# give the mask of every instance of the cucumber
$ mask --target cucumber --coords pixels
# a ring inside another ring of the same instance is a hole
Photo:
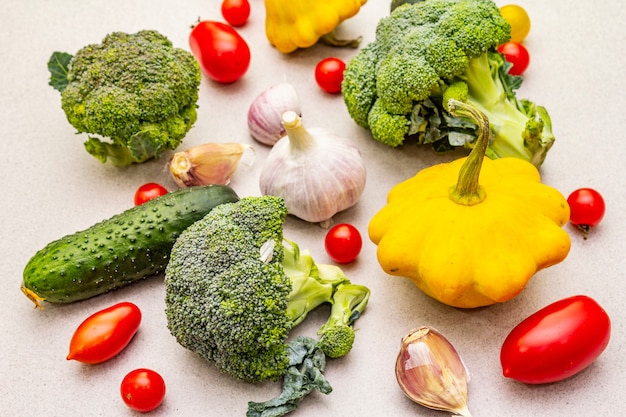
[[[36,307],[41,307],[40,300],[54,303],[69,303],[93,297],[142,279],[161,273],[166,267],[174,241],[187,227],[203,217],[217,205],[238,201],[238,196],[230,187],[223,185],[210,185],[185,188],[169,193],[123,212],[83,230],[49,243],[30,259],[24,269],[22,290],[26,296],[34,302]]]

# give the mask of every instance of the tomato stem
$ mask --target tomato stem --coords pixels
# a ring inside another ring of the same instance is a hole
[[[455,186],[451,187],[449,194],[450,199],[458,204],[470,206],[481,202],[485,199],[486,194],[483,188],[479,183],[479,177],[486,150],[489,143],[490,135],[489,121],[486,115],[471,105],[457,100],[452,99],[448,101],[449,111],[456,116],[470,118],[478,127],[478,137],[474,147],[459,170],[459,174],[457,182]]]

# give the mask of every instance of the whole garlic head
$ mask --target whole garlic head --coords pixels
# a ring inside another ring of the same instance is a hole
[[[287,135],[275,143],[269,154],[260,176],[260,188],[263,195],[271,195],[284,198],[289,213],[303,220],[314,223],[320,222],[324,226],[330,224],[332,217],[337,213],[351,207],[357,203],[364,189],[366,180],[366,167],[359,150],[353,141],[336,135],[322,128],[305,129],[300,116],[291,110],[283,114],[282,119]]]

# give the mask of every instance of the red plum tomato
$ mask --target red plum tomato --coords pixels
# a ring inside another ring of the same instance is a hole
[[[335,262],[343,264],[353,262],[358,256],[362,248],[362,238],[360,233],[357,228],[352,225],[345,223],[334,225],[327,233],[325,239],[325,248],[328,255]]]
[[[71,338],[69,352],[67,359],[89,364],[95,364],[105,362],[120,353],[131,341],[138,329],[141,321],[141,311],[135,304],[128,302],[121,302],[93,314],[83,321],[78,327]]]
[[[234,28],[224,23],[205,20],[196,24],[191,31],[189,39],[190,48],[200,65],[204,73],[212,80],[222,83],[231,83],[240,79],[247,71],[250,65],[251,55],[249,47],[246,42]]]
[[[603,218],[605,213],[605,202],[601,194],[596,190],[589,188],[579,188],[571,193],[567,199],[568,204],[570,208],[570,223],[580,228],[585,231],[592,227],[597,226]]]
[[[134,204],[137,206],[142,204],[148,201],[168,193],[168,190],[163,186],[157,183],[147,183],[140,186],[136,191],[134,197]]]
[[[606,348],[609,342],[611,331],[611,324],[608,314],[595,300],[587,296],[577,295],[557,301],[534,313],[517,325],[509,334],[502,345],[500,357],[504,377],[530,384],[538,384],[555,382],[571,377],[589,366]]]
[[[251,9],[250,4],[248,0],[223,0],[221,7],[221,11],[222,15],[226,21],[231,25],[237,27],[243,26],[247,22],[250,15]]]
[[[125,404],[131,409],[142,412],[149,412],[159,407],[165,397],[166,389],[165,381],[160,374],[153,370],[144,368],[140,368],[132,371],[124,377],[120,386],[120,390],[121,396]]]
[[[346,68],[346,64],[338,58],[330,57],[322,60],[316,65],[315,72],[315,80],[320,88],[325,91],[332,94],[341,92],[341,85],[343,80],[344,72]]]
[[[523,74],[529,66],[530,60],[530,56],[528,51],[522,43],[512,42],[508,42],[498,47],[498,51],[504,55],[507,61],[511,63],[512,65],[508,72],[511,75],[519,76]]]

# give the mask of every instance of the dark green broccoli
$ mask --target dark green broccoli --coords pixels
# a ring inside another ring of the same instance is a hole
[[[537,166],[541,165],[554,141],[550,118],[546,109],[526,99],[518,99],[515,92],[521,85],[523,78],[507,74],[511,64],[497,51],[497,47],[510,39],[510,27],[492,0],[425,0],[412,4],[403,4],[379,21],[376,30],[376,38],[349,61],[345,71],[342,92],[349,114],[357,124],[370,130],[376,140],[393,147],[401,146],[409,137],[420,144],[430,143],[435,150],[443,151],[461,147],[473,148],[477,135],[477,126],[463,118],[453,116],[446,107],[443,97],[450,85],[462,83],[465,87],[452,90],[466,94],[455,98],[471,103],[488,117],[493,135],[486,155],[492,158],[511,156],[525,159]]]
[[[338,357],[350,352],[354,338],[353,323],[365,309],[371,292],[365,287],[352,284],[339,267],[332,265],[315,264],[309,250],[300,250],[296,244],[283,238],[283,226],[288,211],[282,197],[245,197],[234,204],[223,204],[213,209],[211,213],[185,230],[175,242],[165,274],[167,323],[170,331],[181,345],[214,362],[221,371],[246,381],[276,380],[284,375],[290,367],[289,348],[286,341],[291,329],[304,320],[309,312],[322,304],[331,303],[331,312],[329,319],[320,329],[321,340],[318,346],[330,357]]]
[[[158,157],[166,150],[173,150],[178,146],[197,119],[196,111],[201,74],[198,63],[190,52],[174,47],[166,37],[153,30],[146,30],[131,34],[115,32],[106,36],[100,44],[86,45],[74,55],[58,52],[53,53],[48,63],[48,68],[51,74],[50,85],[61,92],[61,105],[70,124],[80,133],[92,134],[85,143],[86,150],[104,163],[108,160],[116,166],[125,166]],[[107,138],[112,141],[100,140]]]

